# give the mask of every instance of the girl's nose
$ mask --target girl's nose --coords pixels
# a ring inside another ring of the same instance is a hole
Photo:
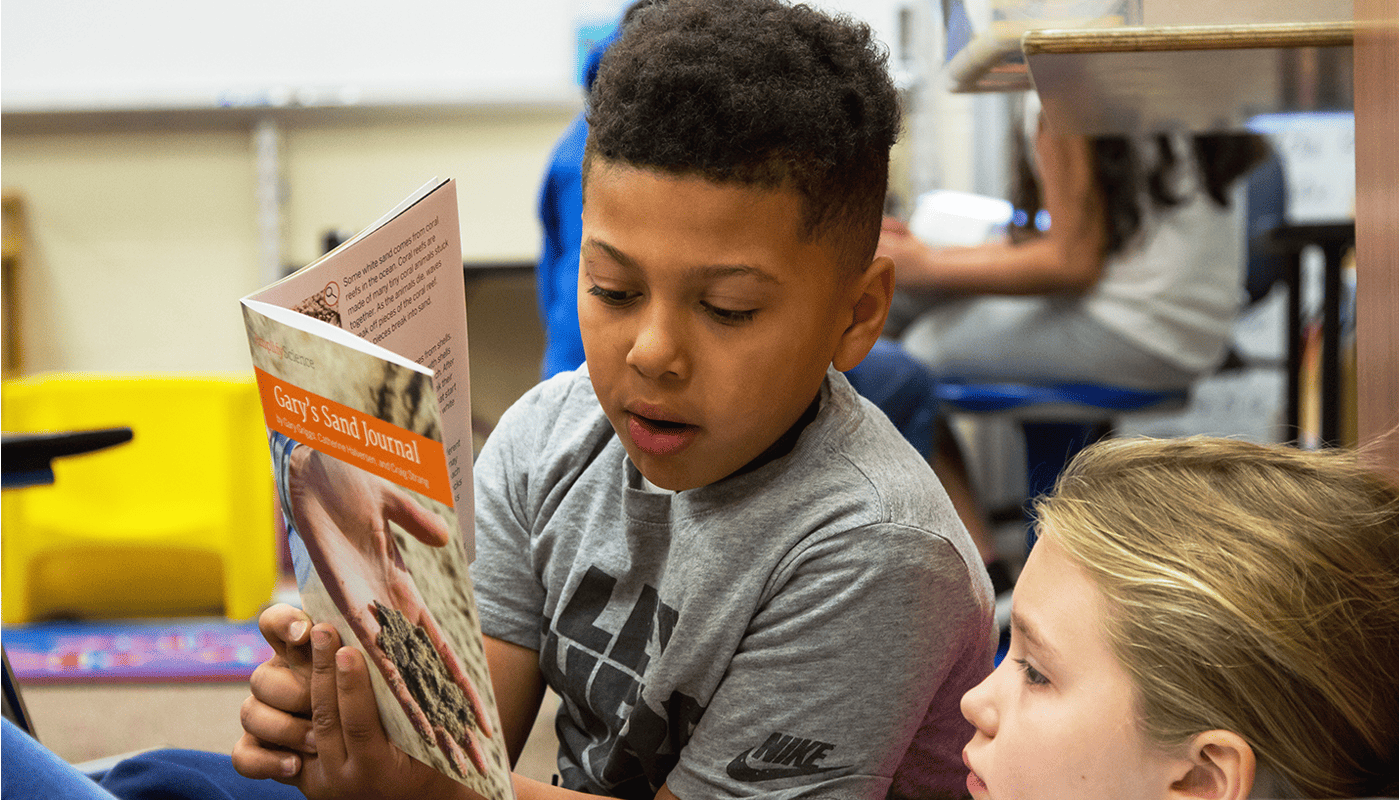
[[[964,717],[982,734],[988,737],[995,736],[998,720],[998,716],[995,705],[995,685],[1002,668],[998,667],[979,684],[966,692],[960,700],[960,709]]]

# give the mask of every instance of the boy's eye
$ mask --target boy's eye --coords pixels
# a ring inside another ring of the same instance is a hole
[[[701,303],[707,313],[720,322],[727,324],[737,324],[751,321],[756,313],[756,309],[739,310],[722,308],[708,303]]]
[[[1016,663],[1023,673],[1026,683],[1033,686],[1041,686],[1050,684],[1049,679],[1035,668],[1025,659],[1014,659]]]
[[[611,305],[621,305],[627,302],[634,297],[636,293],[620,290],[613,290],[605,289],[593,283],[587,290],[590,295],[597,297],[605,303]]]

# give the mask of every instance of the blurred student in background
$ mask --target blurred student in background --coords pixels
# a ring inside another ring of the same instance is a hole
[[[1006,237],[974,246],[943,247],[919,239],[900,219],[885,219],[878,252],[896,264],[897,308],[915,309],[901,318],[895,311],[885,333],[897,342],[879,345],[858,371],[901,376],[906,386],[948,379],[1045,383],[1086,383],[1147,390],[1183,390],[1219,366],[1226,354],[1231,327],[1245,294],[1245,251],[1243,210],[1230,202],[1234,185],[1268,156],[1266,141],[1254,134],[1224,133],[1192,136],[1092,137],[1055,132],[1046,124],[1033,93],[1026,101],[1032,130],[1018,137],[1018,177],[1012,199],[1018,213]],[[994,560],[986,521],[968,478],[962,455],[945,422],[924,423],[917,435],[932,427],[931,460],[988,561]],[[912,393],[857,373],[851,382],[894,417],[903,412],[883,398]],[[920,375],[915,361],[929,370]]]
[[[1055,132],[1039,117],[1030,159],[1022,159],[1014,204],[1023,212],[1007,238],[969,247],[941,247],[917,239],[900,220],[886,219],[879,251],[895,260],[899,288],[927,302],[899,336],[905,347],[939,376],[1049,382],[1088,382],[1140,389],[1182,389],[1220,364],[1244,290],[1244,241],[1241,209],[1231,204],[1232,186],[1268,155],[1263,138],[1253,134],[1094,138]]]
[[[545,333],[545,349],[542,366],[542,378],[577,368],[585,359],[580,330],[577,305],[578,274],[582,228],[582,183],[581,168],[588,131],[586,114],[580,111],[561,136],[552,152],[540,193],[538,211],[543,233],[541,254],[536,270],[537,301]],[[637,0],[628,6],[616,28],[592,47],[586,57],[582,72],[585,93],[591,90],[603,55],[619,35],[622,27],[642,8],[655,0]]]

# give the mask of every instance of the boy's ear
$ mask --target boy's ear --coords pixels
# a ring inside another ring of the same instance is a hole
[[[832,362],[836,369],[843,372],[856,366],[863,360],[880,336],[890,309],[894,288],[894,264],[890,258],[881,256],[874,259],[860,275],[853,279],[851,286],[852,312],[851,322],[841,335]]]
[[[1189,763],[1185,771],[1172,785],[1168,796],[1174,800],[1247,800],[1254,785],[1256,769],[1256,761],[1252,749],[1242,737],[1235,733],[1223,730],[1213,730],[1199,734],[1192,740],[1187,758]]]

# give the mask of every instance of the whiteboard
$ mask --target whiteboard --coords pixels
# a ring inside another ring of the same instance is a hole
[[[253,107],[406,106],[578,103],[578,55],[600,29],[616,20],[627,0],[208,0],[5,0],[0,37],[0,110],[7,112],[202,109]],[[825,0],[816,5],[864,17],[881,34],[888,33],[898,0]]]
[[[583,8],[578,0],[284,0],[5,0],[0,39],[0,108],[7,112],[30,111],[195,109],[261,106],[464,105],[499,103],[577,102],[577,33]]]

